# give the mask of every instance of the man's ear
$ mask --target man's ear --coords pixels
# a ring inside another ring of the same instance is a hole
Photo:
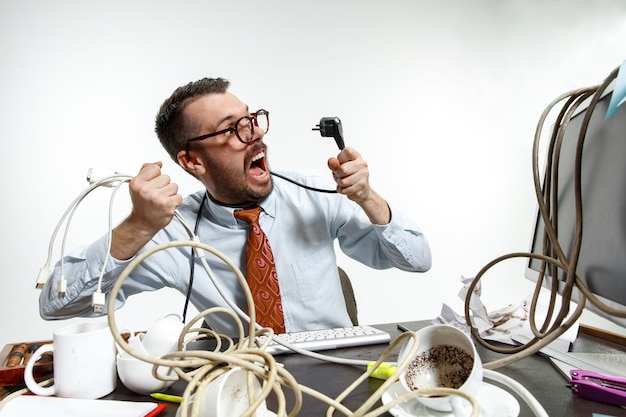
[[[186,150],[181,150],[177,155],[177,159],[180,166],[191,174],[196,176],[205,172],[204,162],[196,156],[194,152]]]

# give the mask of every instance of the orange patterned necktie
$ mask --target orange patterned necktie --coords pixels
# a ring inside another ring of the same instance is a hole
[[[246,247],[246,279],[251,290],[255,306],[256,318],[257,323],[264,327],[271,327],[275,333],[285,333],[284,317],[280,295],[280,290],[272,251],[267,237],[258,223],[261,207],[254,207],[249,209],[235,211],[234,216],[251,224]]]

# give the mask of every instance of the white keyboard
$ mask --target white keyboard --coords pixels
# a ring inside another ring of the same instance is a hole
[[[292,353],[293,351],[286,347],[279,344],[275,339],[278,339],[310,351],[316,351],[334,349],[352,346],[359,346],[386,343],[390,342],[390,334],[386,332],[370,326],[363,325],[350,327],[298,332],[278,334],[274,336],[273,340],[266,350],[269,354],[276,355],[287,353]],[[262,342],[263,336],[258,339]]]

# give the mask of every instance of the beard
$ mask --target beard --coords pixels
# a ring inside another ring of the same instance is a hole
[[[271,179],[268,186],[263,188],[255,187],[251,187],[247,179],[246,167],[250,166],[250,159],[261,149],[257,146],[253,146],[247,155],[243,167],[230,164],[219,161],[212,157],[204,148],[201,152],[203,158],[206,162],[207,173],[213,181],[215,188],[213,198],[222,203],[232,206],[245,207],[259,202],[265,199],[272,191],[273,185]],[[265,150],[267,156],[267,148]]]

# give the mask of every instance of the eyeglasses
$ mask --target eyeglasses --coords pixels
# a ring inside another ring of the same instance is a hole
[[[190,142],[202,140],[211,137],[230,132],[234,132],[237,136],[238,140],[245,144],[250,143],[254,138],[254,128],[257,127],[261,129],[265,135],[269,129],[269,111],[262,109],[260,109],[249,116],[245,116],[237,120],[237,122],[231,127],[218,131],[200,136],[187,140],[186,145],[188,147]]]

